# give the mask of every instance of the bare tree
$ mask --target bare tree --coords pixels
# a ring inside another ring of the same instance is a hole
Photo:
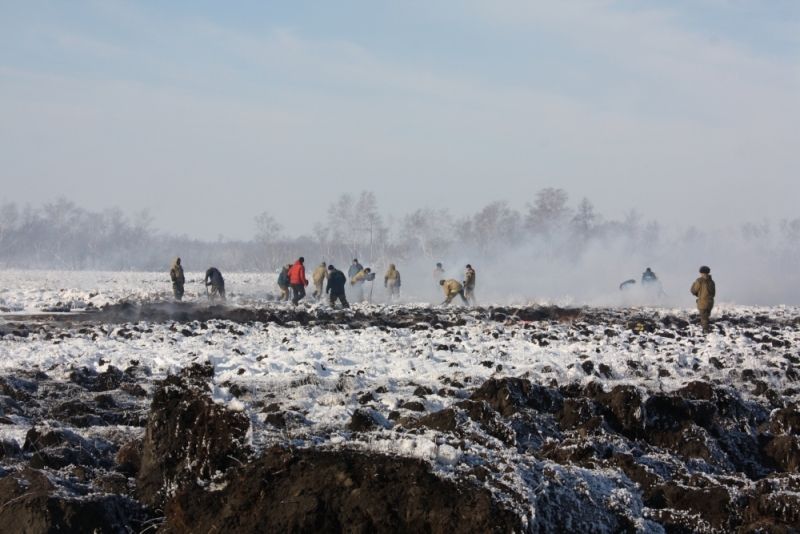
[[[344,194],[330,206],[328,211],[329,225],[333,230],[334,239],[344,245],[350,257],[355,257],[374,241],[374,232],[382,226],[381,217],[377,210],[377,201],[374,193],[367,191],[363,191],[357,201],[349,194]]]
[[[547,240],[551,239],[555,233],[559,231],[570,218],[570,209],[567,207],[568,195],[563,189],[547,188],[538,191],[533,205],[527,204],[528,212],[525,223],[527,228],[535,234],[541,235]]]
[[[573,232],[578,239],[583,243],[589,240],[596,226],[599,221],[597,216],[594,211],[594,207],[588,198],[584,197],[577,208],[575,216],[571,220]]]
[[[472,230],[473,238],[483,259],[487,253],[494,254],[499,252],[503,246],[512,245],[517,242],[520,232],[521,215],[516,211],[511,209],[505,201],[497,201],[489,204],[472,218]]]
[[[321,223],[315,223],[313,230],[313,234],[320,252],[323,261],[330,263],[332,263],[334,248],[330,229],[325,225]]]
[[[14,244],[14,242],[11,238],[16,227],[19,217],[19,212],[16,203],[4,203],[0,209],[0,255],[6,256]]]
[[[443,255],[450,246],[453,240],[453,226],[452,219],[447,210],[436,210],[426,207],[406,216],[403,221],[403,233],[406,239],[415,242],[420,248],[424,257],[431,259]]]
[[[274,269],[279,263],[282,264],[276,245],[280,238],[280,234],[282,227],[273,216],[265,212],[254,218],[256,226],[256,233],[255,240],[258,244],[261,251],[261,261],[257,261],[257,269],[260,263],[260,270]]]

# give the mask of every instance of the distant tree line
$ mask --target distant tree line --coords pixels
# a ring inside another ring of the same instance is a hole
[[[623,252],[654,259],[662,250],[691,247],[713,255],[715,248],[736,239],[774,264],[794,268],[800,267],[800,219],[779,221],[776,233],[769,221],[745,223],[722,238],[691,227],[668,239],[656,221],[645,222],[642,215],[633,208],[619,221],[603,219],[587,197],[571,208],[568,195],[563,189],[547,188],[538,191],[522,213],[511,208],[506,201],[493,201],[475,214],[457,218],[444,209],[422,207],[398,219],[379,214],[375,193],[365,191],[356,196],[344,193],[330,205],[326,220],[315,223],[312,235],[290,236],[283,233],[283,226],[268,212],[254,217],[255,236],[251,241],[222,239],[206,241],[161,232],[153,227],[153,220],[147,209],[127,217],[118,207],[99,212],[87,211],[64,197],[35,208],[10,202],[0,205],[0,266],[23,268],[137,270],[162,270],[177,250],[194,265],[215,265],[224,270],[273,272],[301,254],[313,262],[323,260],[345,266],[355,257],[378,268],[394,263],[424,259],[431,262],[467,257],[485,265],[495,263],[507,253],[524,246],[541,262],[577,261],[593,247],[622,243]]]

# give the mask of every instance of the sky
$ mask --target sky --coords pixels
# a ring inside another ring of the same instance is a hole
[[[607,219],[620,219],[631,207],[669,227],[723,228],[750,221],[800,218],[800,4],[794,0],[558,1],[250,2],[168,1],[0,1],[0,200],[39,205],[63,195],[91,211],[117,206],[128,212],[149,209],[158,229],[199,238],[252,238],[256,214],[271,213],[290,235],[301,235],[326,218],[328,205],[343,193],[375,192],[382,212],[399,217],[421,207],[448,208],[456,217],[472,213],[494,200],[507,200],[519,211],[545,186],[566,189],[573,205],[586,196]]]

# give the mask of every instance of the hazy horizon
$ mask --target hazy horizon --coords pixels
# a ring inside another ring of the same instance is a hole
[[[694,2],[568,1],[555,3],[499,2],[407,2],[400,5],[348,2],[304,4],[182,2],[147,4],[119,1],[52,2],[35,0],[0,4],[0,143],[2,200],[39,205],[63,195],[94,211],[117,205],[129,213],[149,208],[157,228],[194,237],[248,239],[254,215],[268,211],[294,235],[310,233],[333,199],[346,192],[375,191],[380,212],[400,216],[422,206],[448,209],[456,218],[478,211],[491,201],[505,199],[520,212],[541,188],[567,189],[575,201],[585,196],[609,219],[620,219],[632,208],[667,227],[736,228],[745,221],[794,219],[800,216],[795,200],[800,192],[799,5],[795,3],[711,0]]]

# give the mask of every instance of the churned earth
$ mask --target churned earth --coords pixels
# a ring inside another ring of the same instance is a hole
[[[119,288],[77,288],[61,311],[45,310],[58,291],[34,305],[25,291],[16,310],[0,315],[0,521],[6,532],[657,532],[800,532],[800,384],[800,308],[721,305],[714,310],[712,334],[701,335],[695,312],[680,309],[512,307],[444,308],[420,304],[356,305],[346,312],[315,304],[295,308],[249,294],[222,306],[199,301],[176,304],[159,295],[129,293],[121,282]],[[87,293],[115,295],[89,308]]]

